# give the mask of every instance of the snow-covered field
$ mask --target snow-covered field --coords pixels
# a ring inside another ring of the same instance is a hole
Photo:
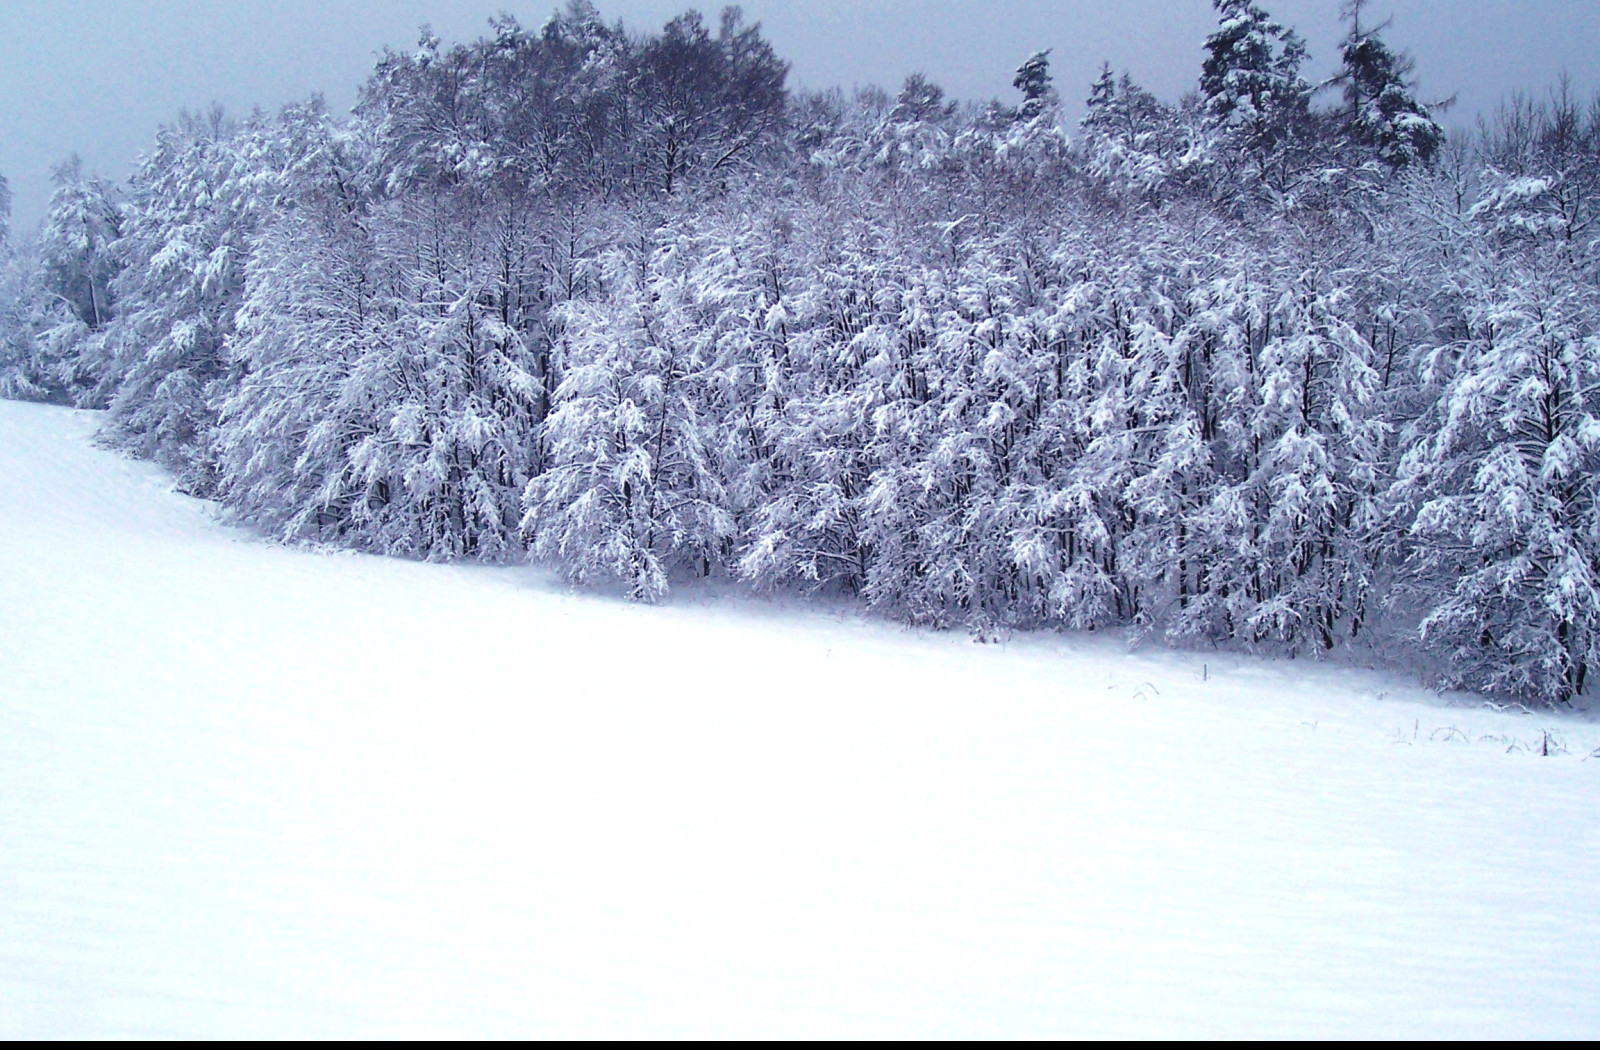
[[[1031,638],[1002,647],[707,592],[652,609],[572,592],[535,570],[440,567],[280,548],[214,522],[206,506],[171,493],[159,472],[92,447],[93,416],[0,401],[0,1036],[624,1035],[1217,1035],[1600,1036],[1600,757],[1600,726],[1590,717],[1492,711],[1463,697],[1450,704],[1399,678],[1343,669],[1123,648],[1115,639]]]

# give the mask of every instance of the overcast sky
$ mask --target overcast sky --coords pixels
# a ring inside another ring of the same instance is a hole
[[[492,13],[505,9],[534,27],[556,6],[552,0],[0,0],[0,171],[12,180],[19,226],[37,222],[49,197],[49,167],[74,151],[101,174],[122,178],[161,125],[183,108],[199,109],[217,100],[233,111],[276,106],[320,91],[338,108],[348,108],[380,48],[410,46],[424,21],[449,41],[477,36]],[[1033,50],[1051,47],[1058,83],[1069,101],[1081,100],[1100,63],[1108,60],[1163,97],[1175,98],[1198,78],[1201,42],[1215,20],[1208,0],[747,0],[743,5],[793,66],[792,85],[813,87],[878,83],[894,87],[908,72],[925,71],[958,97],[1010,97],[1013,69]],[[1396,16],[1390,39],[1415,53],[1425,96],[1461,98],[1447,122],[1467,122],[1515,89],[1544,90],[1566,69],[1585,93],[1600,87],[1600,3],[1595,0],[1374,0],[1376,13]],[[1274,16],[1297,27],[1310,43],[1316,73],[1327,71],[1334,58],[1340,0],[1263,0]],[[601,13],[635,28],[656,27],[690,3],[683,0],[601,0]]]

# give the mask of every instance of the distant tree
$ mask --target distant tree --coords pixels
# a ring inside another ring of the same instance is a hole
[[[1086,114],[1084,124],[1091,127],[1102,126],[1109,122],[1107,118],[1115,101],[1117,93],[1117,79],[1110,62],[1103,62],[1099,76],[1090,89],[1090,93],[1086,101]]]
[[[1178,171],[1186,140],[1177,113],[1137,84],[1125,72],[1119,80],[1107,63],[1091,89],[1081,127],[1082,137],[1081,147],[1088,173],[1115,196],[1155,196]]]
[[[0,175],[0,397],[44,401],[61,399],[62,392],[52,362],[45,359],[40,350],[39,333],[47,326],[46,313],[57,313],[56,323],[65,322],[65,305],[45,295],[41,283],[41,273],[32,251],[20,250],[9,241],[7,225],[10,203],[9,188]]]
[[[1217,29],[1207,38],[1200,85],[1208,117],[1234,134],[1241,149],[1255,153],[1264,167],[1266,155],[1294,131],[1307,112],[1312,89],[1299,72],[1306,57],[1305,45],[1297,33],[1272,20],[1253,0],[1212,0],[1220,18]]]
[[[1380,36],[1388,23],[1376,26],[1362,26],[1362,16],[1369,0],[1349,0],[1344,11],[1350,29],[1341,45],[1342,70],[1338,80],[1343,84],[1347,125],[1357,140],[1369,146],[1390,168],[1401,168],[1413,163],[1429,164],[1445,140],[1444,131],[1416,98],[1409,77],[1414,65],[1410,57],[1393,51]]]
[[[761,35],[759,25],[746,25],[739,7],[724,8],[716,36],[707,28],[700,13],[691,11],[669,21],[660,34],[647,38],[630,58],[630,94],[634,140],[631,145],[651,188],[670,196],[687,180],[702,179],[747,166],[781,126],[787,96],[784,85],[789,68]]]
[[[15,398],[24,396],[19,380],[25,375],[24,364],[28,355],[22,343],[24,336],[21,311],[24,307],[23,271],[9,242],[9,224],[12,199],[9,185],[4,176],[0,174],[0,396]]]
[[[210,496],[217,486],[214,440],[217,409],[239,381],[225,349],[234,331],[256,233],[276,205],[287,157],[272,121],[259,115],[240,125],[215,107],[203,114],[187,114],[159,132],[156,148],[145,157],[132,178],[120,254],[126,267],[113,284],[121,314],[108,335],[115,389],[109,400],[113,434],[120,443],[172,469],[185,490]]]
[[[111,283],[122,267],[112,247],[122,234],[124,215],[111,184],[84,172],[81,159],[75,155],[55,168],[52,176],[56,187],[40,237],[41,262],[45,272],[47,291],[62,298],[86,327],[98,331],[116,316]]]
[[[1575,95],[1570,79],[1564,77],[1544,100],[1514,95],[1482,131],[1479,149],[1484,169],[1482,198],[1473,206],[1476,213],[1500,237],[1534,242],[1553,235],[1573,246],[1584,245],[1600,227],[1600,96],[1585,106]]]
[[[535,190],[564,196],[613,193],[630,179],[628,128],[628,70],[633,44],[619,26],[607,26],[589,0],[571,0],[536,32],[525,30],[507,15],[492,20],[493,46],[476,50],[472,57],[480,72],[466,81],[475,118],[483,121],[483,140],[501,158],[496,176],[509,196]]]
[[[1013,84],[1022,94],[1024,100],[1018,111],[1019,120],[1032,120],[1042,115],[1050,107],[1056,96],[1049,67],[1049,49],[1034,53],[1017,71]]]
[[[125,212],[116,189],[102,179],[84,174],[81,160],[75,156],[54,169],[55,188],[47,215],[31,250],[37,273],[27,284],[36,300],[26,308],[35,384],[42,396],[87,407],[104,407],[110,392],[105,381],[111,370],[107,341],[117,310],[114,282],[124,267],[120,242],[125,224]]]
[[[923,73],[914,73],[907,76],[896,99],[893,116],[902,121],[927,121],[949,116],[955,107],[947,101],[944,88]]]

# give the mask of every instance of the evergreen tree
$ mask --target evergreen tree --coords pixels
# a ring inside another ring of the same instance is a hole
[[[103,407],[110,396],[109,378],[112,371],[107,344],[108,328],[117,315],[114,282],[124,265],[119,249],[126,216],[115,189],[101,178],[84,174],[80,158],[74,156],[53,171],[55,189],[37,242],[38,294],[43,298],[32,311],[36,385],[53,400],[63,400],[85,407]]]
[[[1086,103],[1086,114],[1081,124],[1087,128],[1103,128],[1112,125],[1111,113],[1117,94],[1117,79],[1110,63],[1103,62],[1099,76],[1091,87]]]
[[[384,272],[377,264],[371,188],[364,183],[361,142],[354,134],[337,132],[318,112],[291,112],[288,126],[305,150],[301,161],[286,168],[285,207],[261,231],[246,269],[246,282],[228,349],[229,362],[241,375],[239,384],[219,406],[217,443],[222,500],[237,515],[289,540],[309,540],[381,548],[373,526],[392,501],[392,478],[378,471],[362,471],[353,453],[380,433],[399,384],[374,382],[374,369],[361,370],[365,352],[395,335]]]
[[[1200,87],[1208,117],[1233,135],[1239,148],[1254,155],[1259,168],[1266,168],[1271,154],[1307,119],[1311,90],[1299,71],[1306,57],[1305,45],[1297,33],[1272,20],[1253,0],[1212,0],[1219,17],[1218,27],[1206,40]]]
[[[1444,141],[1444,131],[1417,100],[1408,78],[1414,65],[1409,57],[1392,51],[1380,35],[1385,26],[1363,28],[1361,18],[1368,0],[1350,0],[1346,8],[1350,29],[1341,46],[1342,71],[1339,78],[1343,85],[1348,127],[1357,140],[1371,147],[1380,159],[1394,169],[1413,163],[1430,163]]]
[[[55,362],[46,360],[40,349],[39,333],[48,326],[44,316],[53,306],[58,313],[64,313],[65,308],[47,296],[41,285],[41,271],[30,251],[18,249],[7,240],[0,240],[0,397],[22,400],[48,401],[61,399],[63,392],[59,387]],[[10,203],[0,193],[0,205]],[[6,189],[0,177],[0,190]]]
[[[1088,174],[1115,197],[1156,197],[1181,173],[1186,138],[1177,114],[1137,84],[1125,72],[1119,80],[1107,63],[1092,88],[1080,127],[1082,134],[1081,150]]]
[[[223,410],[224,496],[244,513],[292,538],[338,541],[378,552],[431,559],[502,558],[520,553],[517,498],[530,477],[538,386],[526,367],[530,352],[518,331],[505,324],[496,254],[501,240],[493,224],[476,228],[473,236],[449,236],[483,205],[473,193],[435,194],[382,203],[363,183],[360,138],[322,130],[322,146],[291,188],[299,203],[268,230],[252,263],[235,356],[248,373]],[[293,136],[304,142],[312,128]]]
[[[1414,510],[1412,564],[1432,602],[1422,627],[1425,638],[1447,654],[1461,683],[1496,692],[1561,701],[1583,692],[1600,641],[1600,415],[1600,317],[1592,293],[1592,269],[1578,265],[1565,241],[1553,239],[1531,245],[1516,241],[1486,244],[1455,271],[1462,298],[1463,339],[1434,349],[1426,359],[1437,397],[1415,432],[1419,439],[1401,465],[1396,492]]]
[[[1057,99],[1049,69],[1049,49],[1033,54],[1017,71],[1013,84],[1022,93],[1024,101],[1019,108],[1018,115],[1021,120],[1033,120],[1044,114]]]

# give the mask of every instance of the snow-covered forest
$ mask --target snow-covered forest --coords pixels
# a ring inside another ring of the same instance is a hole
[[[1567,90],[1515,100],[1473,132],[1447,135],[1403,56],[1354,4],[1335,81],[1312,83],[1302,40],[1251,0],[1217,0],[1216,32],[1197,44],[1196,91],[1163,101],[1109,67],[1094,85],[1055,84],[1047,52],[1025,59],[1009,102],[955,102],[923,75],[894,90],[792,92],[783,60],[736,9],[634,33],[575,0],[536,30],[500,17],[480,41],[447,48],[426,32],[413,50],[384,54],[347,120],[314,99],[272,115],[187,114],[164,130],[125,185],[63,163],[48,217],[35,236],[0,236],[0,395],[108,410],[105,440],[173,470],[183,488],[282,538],[433,560],[534,558],[647,602],[695,575],[734,578],[755,589],[845,594],[888,616],[995,638],[1017,629],[1121,629],[1169,642],[1320,656],[1353,644],[1431,653],[1450,684],[1555,703],[1583,693],[1600,647],[1600,106]],[[1068,127],[1061,92],[1087,92],[1087,116]]]

